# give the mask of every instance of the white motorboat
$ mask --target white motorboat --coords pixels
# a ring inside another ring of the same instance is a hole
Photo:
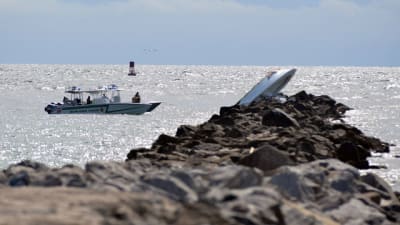
[[[52,102],[45,107],[45,111],[50,114],[123,114],[140,115],[155,109],[161,102],[140,102],[140,98],[138,95],[132,98],[132,103],[128,102],[121,102],[120,92],[121,90],[115,85],[107,85],[109,86],[100,87],[96,89],[82,90],[78,87],[73,87],[69,88],[64,92],[70,94],[70,98],[64,97],[63,102],[61,103],[56,103]]]
[[[292,69],[284,69],[271,72],[252,88],[245,96],[241,98],[237,104],[245,106],[251,105],[250,104],[264,98],[276,97],[279,93],[286,85],[294,75],[297,69]]]

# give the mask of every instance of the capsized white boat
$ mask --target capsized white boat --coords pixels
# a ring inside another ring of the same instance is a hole
[[[64,92],[70,94],[70,98],[64,97],[63,102],[61,103],[56,103],[52,102],[45,107],[45,111],[49,114],[123,114],[140,115],[155,109],[161,102],[140,102],[140,98],[137,102],[128,103],[121,102],[120,92],[121,90],[115,85],[107,85],[109,86],[100,87],[96,89],[82,90],[78,87],[73,87],[69,88]]]
[[[294,75],[297,69],[292,69],[283,69],[271,72],[251,89],[245,96],[241,98],[237,104],[245,106],[249,105],[253,102],[255,102],[261,99],[266,98],[277,96],[279,93],[286,85]]]

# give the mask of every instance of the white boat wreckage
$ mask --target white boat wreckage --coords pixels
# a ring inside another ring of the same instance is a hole
[[[239,100],[238,105],[247,106],[254,102],[256,102],[262,99],[275,97],[279,95],[281,90],[284,88],[294,75],[297,69],[284,69],[273,71],[269,73],[247,93]]]
[[[121,90],[115,85],[107,85],[109,86],[100,87],[96,89],[82,90],[76,86],[66,89],[65,93],[70,94],[70,98],[64,97],[64,98],[62,103],[56,103],[52,102],[45,107],[45,111],[49,114],[121,114],[140,115],[155,109],[161,102],[140,102],[140,97],[138,93],[132,98],[132,102],[121,102],[120,92]]]

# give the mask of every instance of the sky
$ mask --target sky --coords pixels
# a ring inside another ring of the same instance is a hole
[[[126,64],[133,59],[137,64],[156,65],[238,65],[283,66],[287,65],[310,66],[400,66],[400,0],[35,0],[0,0],[0,64]]]

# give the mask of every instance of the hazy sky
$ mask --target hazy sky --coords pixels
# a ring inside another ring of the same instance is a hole
[[[97,64],[124,64],[131,60],[135,60],[139,64],[210,65],[295,65],[370,66],[400,66],[400,0],[34,0],[0,0],[0,63]]]

